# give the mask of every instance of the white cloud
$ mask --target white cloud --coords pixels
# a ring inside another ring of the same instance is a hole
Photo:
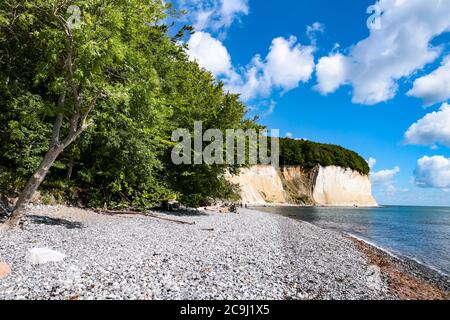
[[[319,83],[317,89],[322,92],[327,93],[333,92],[341,85],[348,83],[353,86],[353,102],[371,105],[391,99],[396,95],[398,87],[397,82],[401,78],[410,76],[428,64],[434,61],[441,55],[442,49],[438,47],[434,47],[429,43],[438,35],[450,31],[450,1],[434,0],[395,0],[381,0],[377,3],[384,14],[380,18],[381,28],[377,30],[371,30],[369,37],[361,41],[351,48],[349,55],[345,57],[345,62],[341,61],[339,65],[344,69],[334,73],[334,81],[327,82],[327,70],[321,69],[322,76],[318,76]],[[328,67],[336,67],[337,62],[324,60],[322,66],[328,61]]]
[[[435,147],[436,144],[441,144],[450,147],[450,105],[444,102],[439,111],[430,113],[412,125],[405,134],[405,143],[419,145],[430,145]]]
[[[196,13],[195,17],[195,21],[196,21],[194,25],[195,30],[201,31],[202,30],[207,29],[209,22],[210,19],[214,12],[215,11],[211,10],[209,11],[200,11]]]
[[[241,15],[248,15],[249,11],[248,0],[221,0],[220,16],[219,23],[219,27],[229,27],[233,22],[236,19]]]
[[[297,88],[300,84],[308,82],[312,75],[315,66],[313,53],[315,49],[314,45],[306,46],[300,44],[294,36],[288,38],[278,37],[273,40],[267,56],[263,59],[260,54],[255,55],[247,66],[240,68],[233,67],[229,52],[220,39],[221,34],[238,18],[249,13],[248,0],[221,0],[217,1],[185,0],[178,0],[180,7],[196,9],[194,15],[189,17],[195,21],[196,30],[209,30],[209,32],[199,31],[192,35],[188,43],[188,53],[191,59],[197,61],[204,68],[210,71],[225,84],[225,89],[231,92],[240,94],[243,101],[247,101],[258,98],[267,98],[275,88],[285,92]],[[307,27],[307,35],[313,38],[315,33],[323,32],[324,26],[317,22]],[[214,36],[211,32],[220,32]],[[273,112],[273,107],[267,111]]]
[[[378,161],[374,158],[370,157],[367,161],[368,165],[369,165],[370,169],[373,169],[377,162]]]
[[[415,182],[419,187],[426,188],[437,188],[446,190],[450,188],[450,158],[446,158],[442,156],[435,156],[431,157],[425,156],[418,160],[416,169],[414,173],[415,177]]]
[[[272,44],[269,50],[267,57],[263,60],[259,54],[255,56],[250,64],[238,73],[237,71],[228,79],[224,80],[226,89],[232,92],[241,93],[241,98],[245,101],[260,97],[266,97],[270,95],[273,88],[278,88],[285,92],[298,87],[302,83],[309,82],[315,66],[313,53],[315,49],[311,46],[304,46],[297,42],[296,38],[292,36],[287,39],[280,37],[273,39]]]
[[[291,132],[287,132],[286,134],[286,138],[288,138],[292,139],[293,138],[293,134]]]
[[[212,72],[216,77],[224,82],[225,89],[231,92],[240,94],[243,101],[247,101],[259,98],[267,98],[271,94],[273,89],[278,89],[284,92],[297,88],[302,83],[308,82],[314,70],[314,45],[308,46],[301,45],[294,36],[287,38],[280,37],[273,39],[269,52],[265,58],[258,54],[254,56],[247,66],[239,68],[233,67],[230,55],[227,49],[221,41],[225,32],[233,23],[241,17],[249,14],[248,0],[177,0],[178,8],[184,8],[191,12],[188,17],[194,24],[197,31],[188,42],[188,54],[191,59],[197,61],[204,68]],[[307,34],[312,43],[316,33],[324,32],[324,26],[317,22],[307,27]],[[275,106],[272,104],[265,114],[269,114],[273,112]]]
[[[308,26],[307,25],[306,34],[309,39],[310,39],[311,43],[311,44],[315,46],[317,42],[317,35],[324,32],[325,30],[325,26],[322,24],[318,22],[314,22],[312,25]]]
[[[443,61],[441,66],[437,69],[431,73],[415,80],[413,87],[408,93],[408,95],[416,97],[423,99],[425,106],[429,106],[450,99],[450,55],[448,55]]]
[[[188,17],[194,27],[198,31],[208,31],[222,33],[222,34],[232,25],[234,21],[239,20],[241,17],[249,14],[248,0],[178,0],[178,7],[185,8],[188,12]]]
[[[314,88],[318,91],[325,95],[334,92],[339,86],[345,82],[347,77],[346,72],[347,68],[345,64],[346,64],[346,59],[341,53],[337,53],[331,55],[327,57],[322,57],[318,62],[316,68],[316,72],[318,83]]]
[[[256,55],[248,66],[232,73],[231,76],[223,80],[225,84],[225,89],[233,93],[240,94],[243,101],[248,101],[258,97],[267,97],[271,94],[272,84],[269,77],[267,77],[264,71],[265,65],[260,56]]]
[[[382,170],[371,174],[371,180],[374,185],[387,184],[392,184],[392,182],[395,177],[400,171],[400,167],[396,166],[395,168],[391,169]]]
[[[217,76],[230,74],[232,69],[231,58],[226,47],[218,40],[212,37],[210,34],[202,32],[197,32],[192,35],[188,43],[189,48],[188,53],[192,60],[197,60],[200,66],[210,71]]]
[[[269,53],[266,60],[265,71],[268,77],[270,77],[272,83],[286,91],[293,89],[299,86],[300,82],[308,82],[311,77],[314,67],[313,47],[309,46],[303,46],[299,43],[297,43],[297,38],[292,36],[288,39],[280,37],[273,40]]]
[[[262,114],[262,117],[266,117],[271,115],[275,110],[276,106],[276,102],[272,100],[268,101],[265,101],[260,104],[261,106],[262,107],[266,109]]]
[[[372,183],[375,187],[380,188],[383,193],[387,195],[392,195],[397,192],[397,188],[395,185],[395,177],[400,171],[400,167],[396,166],[395,168],[382,170],[375,172],[370,172],[370,178]],[[372,171],[378,161],[374,158],[370,157],[367,162]]]

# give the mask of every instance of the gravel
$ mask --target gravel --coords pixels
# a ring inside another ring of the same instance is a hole
[[[166,217],[196,223],[192,225],[185,225],[143,216],[104,216],[74,208],[37,206],[30,209],[30,214],[21,231],[0,231],[0,261],[11,265],[12,273],[0,281],[0,299],[216,299],[391,299],[386,282],[375,267],[370,265],[365,255],[358,250],[353,241],[334,231],[321,229],[310,224],[296,221],[283,217],[251,210],[241,210],[239,214],[206,213]],[[68,256],[62,261],[33,265],[25,259],[31,248],[46,248],[55,250]]]

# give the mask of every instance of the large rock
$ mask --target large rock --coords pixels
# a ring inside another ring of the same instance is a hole
[[[29,250],[27,255],[26,260],[32,264],[43,264],[51,262],[58,262],[63,260],[66,256],[65,254],[46,248],[33,248]]]
[[[0,262],[0,279],[2,279],[9,275],[11,273],[11,269],[10,265],[4,262]]]

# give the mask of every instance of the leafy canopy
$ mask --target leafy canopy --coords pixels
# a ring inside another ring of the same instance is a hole
[[[0,188],[18,192],[37,167],[50,143],[55,122],[60,114],[64,120],[61,129],[63,135],[70,130],[69,121],[80,99],[82,112],[86,111],[91,101],[100,96],[90,115],[90,127],[60,156],[43,185],[43,189],[62,192],[68,198],[93,206],[118,206],[147,207],[177,196],[185,203],[195,205],[205,198],[218,196],[233,197],[233,189],[223,176],[231,167],[224,165],[172,166],[169,156],[174,144],[170,141],[172,130],[179,128],[193,129],[194,121],[203,121],[205,130],[211,128],[224,129],[252,127],[255,123],[245,119],[246,109],[237,96],[226,93],[212,75],[188,59],[185,46],[178,41],[192,28],[184,27],[170,37],[171,28],[163,23],[168,7],[162,1],[126,0],[81,0],[77,1],[57,0],[11,0],[0,3],[0,121],[5,124],[0,130]],[[68,30],[65,22],[70,16],[66,9],[76,4],[82,11],[81,28]],[[61,107],[61,96],[65,101]]]
[[[370,171],[368,164],[364,159],[355,152],[336,145],[318,143],[305,140],[297,140],[288,138],[280,139],[280,164],[285,166],[292,165],[299,165],[308,168],[312,168],[317,165],[326,166],[339,166],[345,168],[350,168],[363,174],[368,175]]]

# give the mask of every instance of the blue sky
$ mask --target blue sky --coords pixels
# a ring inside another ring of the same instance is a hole
[[[381,0],[376,4],[381,14],[366,12],[376,1],[356,0],[280,0],[276,1],[236,0],[177,0],[176,7],[189,9],[185,20],[196,27],[197,33],[188,40],[191,57],[222,80],[228,90],[242,94],[242,100],[251,108],[250,115],[260,114],[262,123],[271,128],[280,128],[281,134],[314,141],[337,144],[356,151],[366,159],[375,159],[372,174],[374,193],[380,204],[431,205],[450,205],[450,108],[446,104],[450,99],[450,1],[428,0]],[[367,20],[372,16],[376,18],[368,29]]]

